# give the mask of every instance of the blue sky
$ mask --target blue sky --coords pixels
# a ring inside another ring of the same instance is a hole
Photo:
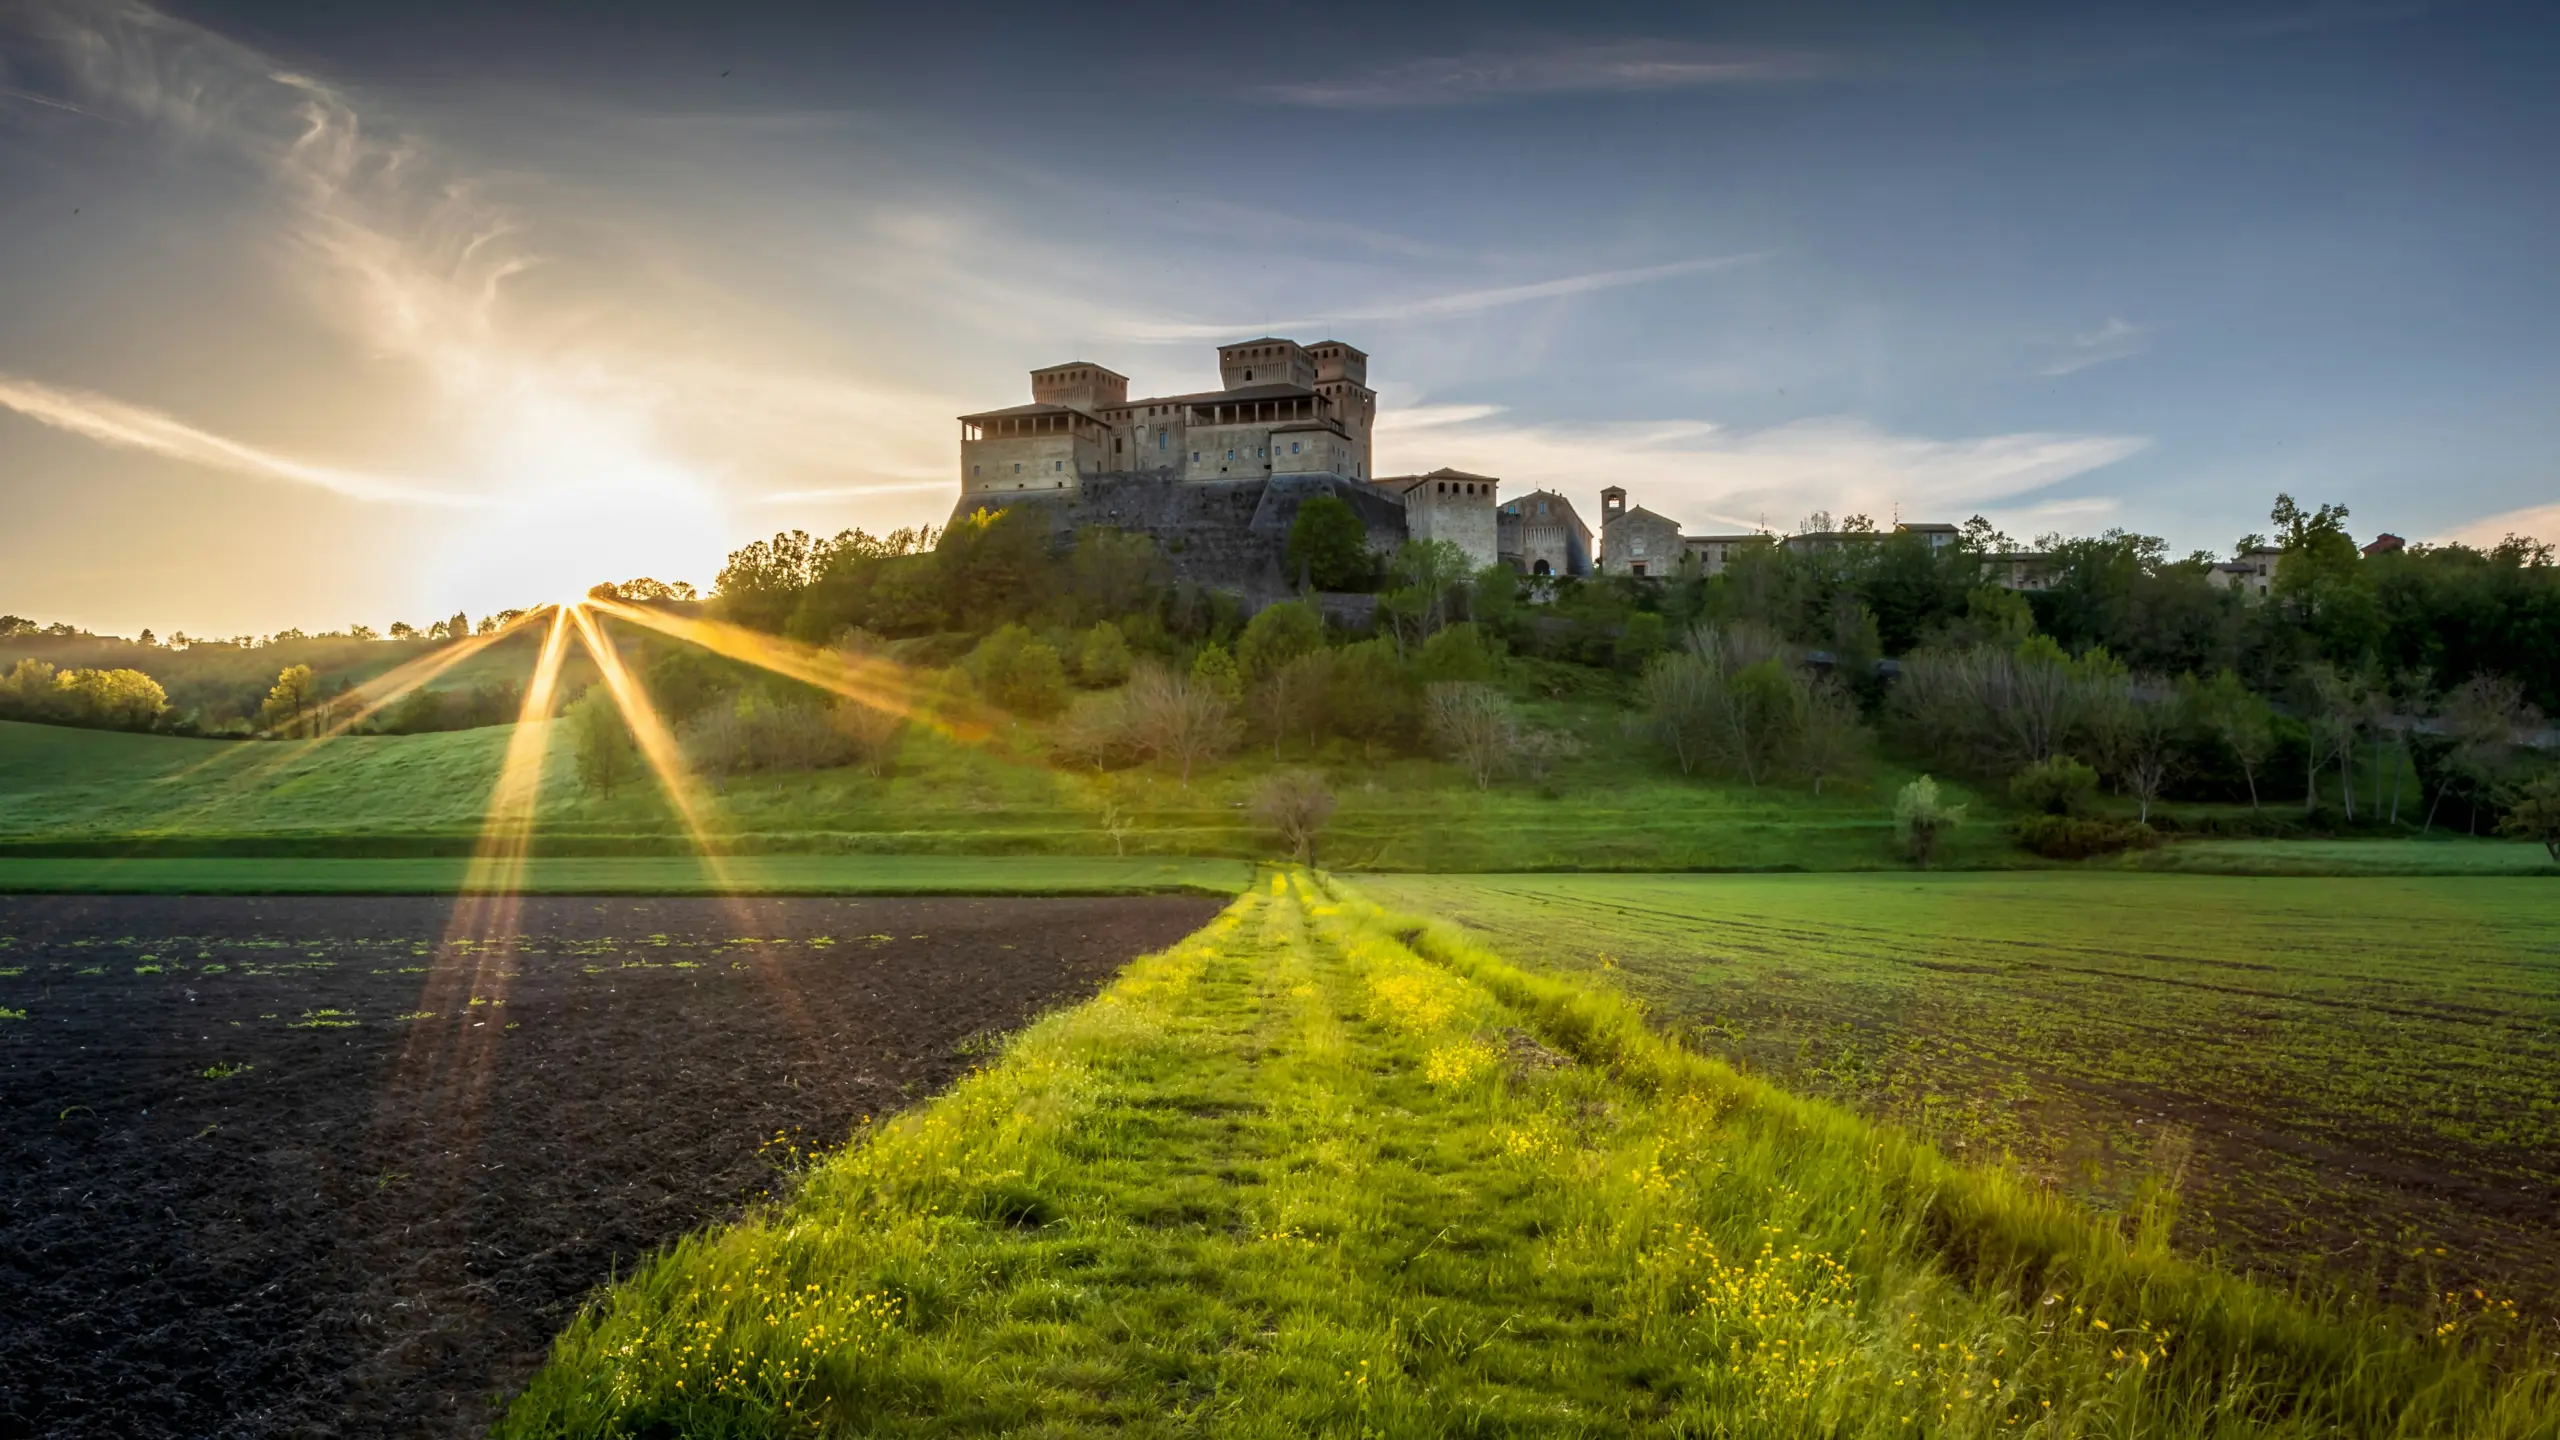
[[[955,497],[956,413],[1021,400],[1029,367],[1089,357],[1171,392],[1212,383],[1211,345],[1269,330],[1362,345],[1382,394],[1381,467],[1459,466],[1587,497],[1611,482],[1694,529],[1791,528],[1813,511],[1956,520],[1983,511],[2019,536],[2123,526],[2216,551],[2261,524],[2275,491],[2350,504],[2359,534],[2560,537],[2559,22],[2548,7],[2484,4],[1399,7],[795,7],[28,3],[0,18],[0,334],[0,609],[122,630],[267,631],[480,610],[636,572],[707,581],[726,547],[770,530],[938,521]]]

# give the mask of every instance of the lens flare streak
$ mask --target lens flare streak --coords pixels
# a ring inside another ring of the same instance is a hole
[[[700,797],[675,739],[644,690],[631,677],[612,642],[591,613],[587,603],[568,609],[578,634],[598,668],[608,692],[629,727],[638,748],[691,837],[697,853],[721,894],[735,893],[725,864],[705,825]]]
[[[892,662],[801,645],[724,622],[701,620],[601,598],[590,598],[586,605],[603,613],[873,707],[895,713],[952,739],[973,744],[983,742],[994,730],[985,718],[972,714],[953,716],[947,704],[935,703],[904,668]]]

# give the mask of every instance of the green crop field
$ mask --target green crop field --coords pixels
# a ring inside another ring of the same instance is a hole
[[[1969,1436],[2441,1435],[2543,1437],[2560,1433],[2560,1383],[2532,1332],[2468,1299],[2421,1316],[2327,1314],[2173,1257],[2152,1225],[2131,1238],[1995,1171],[1971,1167],[1665,1042],[1605,989],[1521,971],[1444,924],[1395,915],[1301,872],[1274,876],[1180,946],[1134,963],[1098,1000],[1040,1022],[943,1099],[874,1126],[807,1171],[789,1201],[679,1244],[609,1291],[569,1329],[500,1428],[501,1436],[1115,1434]]]
[[[2132,1210],[2169,1185],[2181,1193],[2177,1241],[2250,1269],[2410,1298],[2473,1284],[2549,1315],[2560,1310],[2560,887],[2527,879],[2248,879],[2163,875],[2037,873],[1994,876],[1410,876],[1364,882],[1391,901],[1461,919],[1521,962],[1608,981],[1642,1001],[1661,1027],[1781,1083],[1910,1127],[1960,1157],[2004,1162],[2039,1183],[2107,1210]]]

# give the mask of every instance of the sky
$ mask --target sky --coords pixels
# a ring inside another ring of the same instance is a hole
[[[1985,514],[2016,537],[2122,527],[2217,553],[2259,528],[2275,493],[2349,505],[2352,530],[2443,541],[2560,531],[2560,7],[2488,3],[1469,5],[801,5],[349,0],[0,0],[0,610],[115,633],[241,634],[487,613],[642,574],[709,585],[727,549],[777,530],[939,524],[957,499],[958,413],[1026,401],[1028,369],[1081,358],[1127,373],[1137,394],[1213,388],[1215,344],[1271,332],[1368,350],[1381,474],[1450,465],[1595,502],[1604,484],[1698,532],[1793,528],[1814,512],[1927,522]]]

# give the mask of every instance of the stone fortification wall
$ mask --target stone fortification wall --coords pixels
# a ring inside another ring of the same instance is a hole
[[[1331,494],[1349,504],[1366,527],[1371,548],[1385,554],[1407,539],[1405,507],[1372,487],[1332,474],[1294,474],[1226,481],[1185,480],[1171,470],[1087,476],[1081,486],[1063,491],[963,495],[952,515],[956,521],[978,508],[1020,508],[1046,519],[1056,546],[1066,549],[1078,528],[1103,525],[1154,537],[1178,579],[1265,599],[1294,590],[1296,577],[1285,572],[1285,543],[1299,505],[1316,495]]]

